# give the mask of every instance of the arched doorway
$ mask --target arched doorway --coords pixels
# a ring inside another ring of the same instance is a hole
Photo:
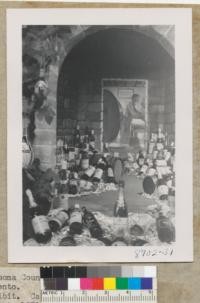
[[[69,52],[64,61],[61,67],[58,80],[57,95],[57,137],[64,137],[67,141],[72,134],[74,126],[78,123],[83,131],[86,125],[94,129],[97,137],[98,147],[102,147],[102,139],[106,135],[102,133],[102,123],[103,119],[101,91],[101,82],[103,78],[138,79],[144,79],[148,81],[149,85],[148,93],[149,109],[148,113],[150,121],[153,121],[149,127],[149,131],[155,131],[162,122],[164,130],[167,130],[168,124],[167,110],[167,105],[170,101],[170,106],[174,107],[174,86],[170,84],[174,79],[174,70],[173,47],[169,45],[165,39],[155,32],[152,28],[147,30],[145,27],[120,27],[116,27],[91,27],[81,34],[69,48]],[[171,128],[169,133],[174,134],[174,130]]]

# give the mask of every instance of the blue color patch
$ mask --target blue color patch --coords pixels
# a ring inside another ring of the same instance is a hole
[[[141,289],[146,290],[151,290],[152,288],[152,278],[142,278],[141,281]]]
[[[133,290],[141,289],[141,278],[129,278],[128,281],[128,289]]]

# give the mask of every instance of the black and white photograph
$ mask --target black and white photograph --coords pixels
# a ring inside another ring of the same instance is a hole
[[[181,116],[181,108],[176,104],[186,102],[177,93],[177,54],[180,49],[177,45],[178,38],[174,13],[172,20],[156,22],[127,24],[105,23],[99,24],[82,22],[62,24],[54,22],[50,23],[38,18],[36,24],[22,22],[20,29],[21,39],[21,85],[20,90],[21,150],[21,214],[20,245],[25,249],[36,248],[48,250],[55,246],[60,251],[70,249],[81,251],[88,247],[99,249],[115,246],[122,247],[111,249],[113,254],[123,247],[127,247],[137,249],[138,254],[154,247],[158,258],[173,256],[174,248],[177,244],[177,217],[182,216],[177,210],[177,203],[181,203],[177,197],[177,184],[178,180],[177,163],[177,137],[184,136],[184,131],[177,133],[179,119],[190,127],[190,116],[188,111],[188,123],[185,117],[183,104],[183,116],[177,117],[177,108]],[[190,148],[191,138],[185,133],[185,140]],[[192,107],[191,98],[185,103]],[[185,164],[182,160],[183,176]],[[179,162],[182,151],[183,147],[179,153]],[[15,120],[11,121],[13,129]]]

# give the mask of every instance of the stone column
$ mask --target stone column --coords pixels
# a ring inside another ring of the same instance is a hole
[[[35,133],[35,137],[33,145],[34,154],[34,158],[39,158],[41,162],[41,168],[45,170],[48,168],[52,168],[55,167],[56,161],[56,143],[57,121],[57,115],[56,117],[57,109],[57,85],[59,69],[59,64],[49,66],[49,75],[48,82],[49,92],[47,98],[47,102],[51,107],[55,114],[52,120],[47,122],[43,114],[39,111],[35,112],[35,127],[36,125]]]

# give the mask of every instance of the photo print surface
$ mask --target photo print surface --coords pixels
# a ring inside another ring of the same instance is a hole
[[[62,251],[67,253],[67,258],[73,260],[73,251],[77,251],[79,256],[85,251],[81,260],[88,260],[90,251],[96,261],[111,261],[112,257],[106,256],[106,251],[117,252],[115,259],[120,261],[127,256],[125,252],[132,252],[127,260],[138,261],[149,259],[173,260],[178,242],[178,214],[177,173],[177,153],[180,146],[177,146],[177,127],[179,119],[177,115],[177,53],[179,49],[176,42],[178,24],[175,20],[162,23],[132,24],[87,24],[86,20],[78,21],[75,11],[75,21],[58,25],[54,20],[35,24],[26,21],[18,26],[21,37],[21,84],[20,91],[21,99],[20,110],[22,147],[21,158],[21,210],[21,229],[18,243],[23,251],[58,251],[61,259]],[[50,254],[49,258],[53,261],[57,260],[57,256]],[[104,252],[94,257],[93,251]],[[120,251],[125,253],[120,256]]]

